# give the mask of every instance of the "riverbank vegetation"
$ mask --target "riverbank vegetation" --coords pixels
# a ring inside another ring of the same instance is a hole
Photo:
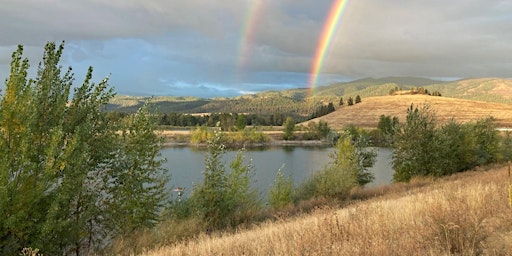
[[[301,214],[291,218],[269,220],[246,229],[209,234],[203,233],[178,243],[165,243],[142,254],[147,256],[160,255],[351,255],[508,255],[512,249],[512,210],[509,205],[506,191],[508,175],[508,167],[495,167],[488,170],[466,172],[435,180],[428,178],[415,178],[408,183],[398,183],[365,191],[366,195],[379,195],[365,201],[356,201],[346,206],[332,205],[315,208],[312,212]],[[362,191],[351,192],[355,196]]]

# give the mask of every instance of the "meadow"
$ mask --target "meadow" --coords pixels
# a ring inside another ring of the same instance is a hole
[[[459,122],[464,123],[486,118],[492,116],[496,121],[498,127],[512,127],[512,105],[506,104],[471,100],[443,97],[437,97],[425,95],[397,95],[393,96],[383,96],[363,98],[361,103],[350,106],[346,106],[339,108],[334,112],[329,114],[309,121],[303,124],[310,122],[327,121],[330,127],[336,129],[341,129],[349,125],[353,125],[364,128],[376,128],[381,115],[394,116],[398,117],[400,122],[405,121],[406,111],[411,104],[417,106],[427,104],[434,110],[440,123],[444,123],[453,118]]]
[[[168,255],[366,255],[509,255],[512,250],[512,216],[510,192],[510,166],[499,166],[486,170],[479,170],[462,173],[438,179],[415,178],[409,183],[398,183],[373,189],[352,191],[351,197],[356,200],[348,205],[340,206],[333,205],[316,208],[313,212],[292,217],[268,221],[235,231],[210,234],[203,233],[193,238],[174,244],[163,244],[154,249],[145,251],[145,256]]]

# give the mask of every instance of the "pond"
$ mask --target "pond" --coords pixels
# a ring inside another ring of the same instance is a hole
[[[279,147],[251,148],[246,150],[244,154],[247,164],[250,160],[254,168],[253,184],[258,190],[264,199],[268,190],[274,182],[277,171],[280,170],[286,177],[290,176],[295,185],[299,184],[308,178],[315,172],[320,170],[331,161],[330,155],[335,151],[332,147],[318,147],[308,146],[304,147],[296,146],[285,146]],[[170,188],[181,187],[185,188],[184,197],[188,196],[194,186],[202,182],[203,176],[205,157],[207,154],[206,148],[200,148],[183,146],[181,147],[166,147],[161,150],[162,156],[168,160],[163,166],[171,173]],[[375,176],[375,180],[366,187],[372,187],[391,183],[393,176],[393,170],[391,166],[391,160],[392,150],[387,148],[376,148],[377,152],[377,158],[374,166],[371,170]],[[228,150],[224,156],[223,161],[229,170],[229,162],[236,156],[237,150]]]

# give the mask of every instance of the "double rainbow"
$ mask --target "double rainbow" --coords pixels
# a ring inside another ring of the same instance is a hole
[[[309,81],[308,86],[312,96],[317,85],[319,74],[321,70],[328,50],[334,34],[337,29],[340,20],[349,1],[347,0],[335,0],[331,7],[329,14],[326,19],[323,28],[320,38],[318,42],[313,61],[311,67]]]
[[[310,71],[308,86],[311,95],[313,95],[315,87],[317,86],[318,78],[332,40],[345,9],[346,9],[349,0],[334,0],[324,24],[315,52]],[[238,48],[238,62],[237,60],[238,74],[240,75],[241,70],[244,69],[251,54],[250,49],[250,45],[253,39],[255,31],[263,9],[264,0],[248,0],[248,8],[241,29],[241,39]]]

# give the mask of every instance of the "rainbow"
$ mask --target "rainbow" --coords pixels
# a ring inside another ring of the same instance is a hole
[[[347,0],[335,0],[331,7],[329,14],[326,19],[324,25],[323,29],[318,42],[313,61],[311,67],[308,87],[312,96],[317,85],[319,74],[322,68],[326,55],[326,53],[329,48],[334,33],[337,29],[340,20],[349,1]]]
[[[241,28],[241,32],[242,36],[238,46],[238,61],[237,66],[239,70],[244,68],[250,56],[250,45],[253,40],[254,33],[257,26],[256,25],[261,17],[261,13],[263,9],[263,0],[249,0],[247,11]]]

